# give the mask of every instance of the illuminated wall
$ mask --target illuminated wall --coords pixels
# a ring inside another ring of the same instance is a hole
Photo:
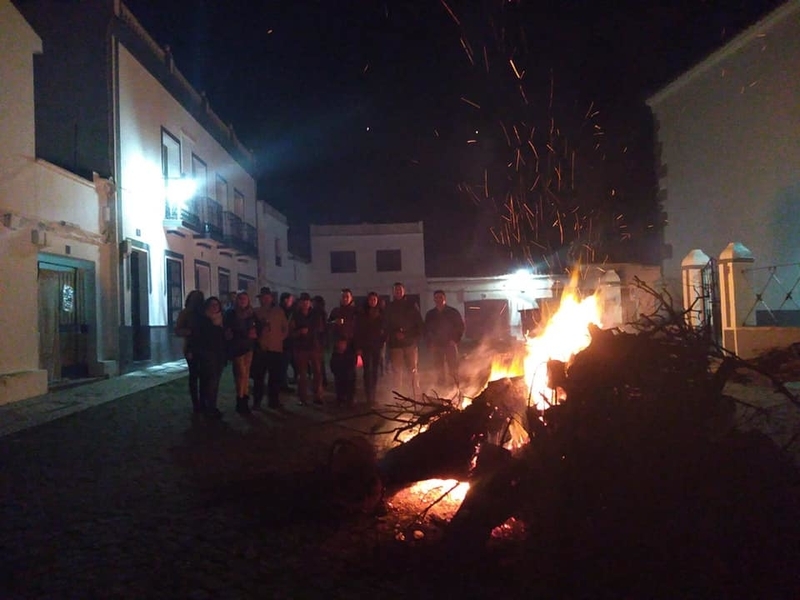
[[[408,294],[424,295],[427,289],[425,271],[423,223],[409,223],[344,225],[312,225],[310,230],[311,236],[311,261],[309,275],[311,286],[307,291],[313,295],[320,294],[325,298],[327,307],[339,305],[341,287],[351,288],[355,296],[364,296],[371,290],[383,295],[391,295],[393,282],[399,281],[404,283]],[[355,256],[355,272],[333,273],[331,267],[331,252],[352,252]],[[379,271],[376,262],[376,251],[400,251],[400,271]]]
[[[0,327],[3,339],[0,355],[0,404],[45,393],[48,385],[48,375],[40,355],[40,294],[38,276],[38,261],[71,261],[89,266],[87,273],[96,274],[101,263],[104,245],[103,196],[101,201],[95,184],[102,187],[104,179],[88,180],[36,157],[35,136],[33,57],[42,51],[42,42],[9,1],[0,0],[0,137],[0,240],[0,295],[10,301],[0,315]],[[87,334],[86,365],[90,373],[102,374],[105,349],[97,344],[108,324],[102,315],[96,294],[82,299],[87,304],[85,313],[91,316],[91,326]],[[108,279],[99,274],[86,284],[86,289],[102,288]]]
[[[183,263],[184,293],[196,287],[195,266],[210,273],[209,289],[203,290],[208,294],[218,294],[218,276],[221,268],[231,275],[231,289],[236,289],[239,276],[245,276],[257,282],[257,258],[239,255],[210,240],[185,232],[180,235],[170,234],[164,225],[165,209],[165,183],[162,174],[162,127],[180,142],[181,173],[189,179],[192,175],[192,156],[198,157],[206,166],[205,191],[199,194],[219,200],[224,211],[233,211],[234,190],[238,190],[245,198],[243,221],[256,226],[255,180],[165,88],[121,43],[118,48],[119,166],[118,191],[121,209],[121,240],[129,239],[146,245],[150,267],[149,326],[166,326],[168,322],[165,276],[166,255],[180,257]],[[216,198],[216,178],[218,174],[227,184],[227,198]],[[125,303],[124,323],[130,324],[130,298]],[[129,294],[129,284],[125,281],[122,294]],[[124,270],[123,278],[130,275]]]
[[[34,193],[33,174],[29,167],[34,158],[33,54],[41,51],[41,41],[9,1],[0,0],[0,113],[0,198],[0,215],[21,211]],[[36,271],[37,247],[30,242],[30,227],[4,220],[0,223],[0,292],[3,298],[12,299],[5,310],[0,312],[0,328],[3,332],[3,350],[0,354],[0,404],[24,397],[25,387],[30,386],[40,393],[46,389],[46,373],[38,368],[38,344],[36,303],[30,301],[37,294]]]
[[[288,250],[288,233],[289,225],[286,217],[265,202],[257,202],[258,220],[259,250],[259,286],[268,286],[278,293],[287,292],[296,294],[306,290],[309,284],[309,274],[310,266],[308,262],[293,256]]]
[[[800,100],[800,0],[791,0],[659,92],[648,100],[656,119],[661,168],[660,182],[668,219],[664,240],[671,246],[671,257],[664,261],[664,275],[669,282],[680,284],[680,262],[692,249],[700,249],[716,259],[729,242],[741,242],[751,250],[762,266],[800,261],[800,245],[797,241],[800,212]]]

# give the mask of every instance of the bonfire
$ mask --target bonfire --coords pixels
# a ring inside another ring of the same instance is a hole
[[[659,310],[641,323],[635,333],[600,329],[600,304],[595,296],[580,299],[574,291],[565,293],[560,309],[521,351],[497,355],[476,394],[462,391],[453,398],[426,397],[415,399],[400,397],[381,414],[392,427],[371,434],[392,434],[396,444],[376,460],[359,462],[371,483],[358,505],[368,511],[404,492],[426,497],[430,506],[447,501],[451,509],[440,538],[444,553],[461,561],[487,556],[490,541],[510,532],[521,557],[536,555],[536,572],[561,572],[560,560],[583,561],[585,577],[602,577],[602,571],[626,572],[630,589],[649,594],[652,577],[666,577],[676,563],[692,569],[681,575],[702,586],[722,573],[737,581],[746,576],[750,586],[778,566],[779,585],[791,585],[798,552],[798,510],[788,514],[778,499],[796,489],[800,478],[787,453],[765,436],[737,427],[737,402],[724,393],[725,384],[735,372],[752,366],[711,343],[706,333],[689,327],[683,313],[674,310],[667,298],[636,282],[659,299]],[[419,520],[412,528],[413,535],[399,535],[397,539],[415,539],[422,535]],[[523,558],[524,570],[534,568]]]

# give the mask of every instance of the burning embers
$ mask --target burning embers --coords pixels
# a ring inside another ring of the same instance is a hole
[[[483,380],[474,398],[463,397],[452,400],[434,398],[416,402],[407,399],[406,409],[416,416],[416,427],[406,429],[397,436],[402,445],[389,450],[378,465],[389,496],[401,489],[422,499],[438,495],[457,506],[470,488],[467,483],[473,473],[481,452],[495,454],[495,449],[513,454],[530,442],[531,432],[540,429],[543,411],[565,400],[564,379],[568,362],[591,343],[589,327],[600,323],[601,312],[597,298],[593,296],[581,300],[575,291],[567,291],[562,298],[560,308],[535,336],[513,350],[491,354],[491,372],[483,371]]]

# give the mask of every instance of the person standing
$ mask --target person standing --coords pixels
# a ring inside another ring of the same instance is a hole
[[[320,331],[326,326],[318,312],[311,310],[311,299],[308,293],[301,293],[297,306],[289,322],[289,335],[292,340],[294,363],[297,370],[298,392],[300,404],[308,404],[309,370],[310,368],[312,378],[311,382],[315,404],[322,404],[322,393],[321,372],[322,350],[320,343]]]
[[[398,282],[393,285],[393,300],[387,304],[384,314],[384,326],[387,337],[387,343],[392,370],[394,387],[396,391],[401,392],[405,377],[409,377],[413,396],[417,396],[419,392],[418,365],[418,344],[423,332],[424,324],[418,307],[411,300],[406,297],[404,284]]]
[[[369,292],[366,303],[356,316],[354,340],[357,354],[362,356],[364,385],[367,405],[375,404],[377,384],[386,338],[383,326],[383,311],[380,305],[378,293],[374,292]]]
[[[283,380],[283,343],[288,335],[288,323],[284,311],[273,303],[273,296],[269,287],[262,287],[258,298],[260,306],[254,310],[256,321],[258,336],[250,373],[253,380],[253,409],[259,409],[264,396],[265,378],[269,378],[266,385],[268,406],[275,409],[282,408],[279,398],[280,387]]]
[[[458,310],[446,304],[446,293],[442,290],[436,290],[433,295],[435,307],[427,312],[425,316],[425,337],[437,379],[437,384],[443,386],[450,382],[458,383],[458,344],[463,337],[465,326],[462,316]]]
[[[290,335],[284,340],[282,369],[283,377],[281,383],[281,391],[289,393],[294,391],[289,385],[288,369],[292,366],[295,380],[297,377],[297,372],[295,364],[294,366],[293,337]],[[279,306],[284,312],[287,322],[291,322],[292,315],[296,307],[294,295],[288,292],[285,292],[280,295]]]
[[[198,321],[203,315],[205,298],[203,292],[199,290],[193,290],[186,296],[185,305],[177,317],[174,331],[177,336],[183,338],[183,353],[187,363],[188,371],[188,384],[190,396],[194,412],[198,413],[202,412],[202,406],[199,395],[199,383],[200,377],[198,360],[193,348],[193,335],[197,334]]]
[[[328,382],[326,364],[325,358],[328,354],[329,348],[329,338],[327,328],[320,334],[320,340],[322,347],[323,356],[322,363],[322,384],[324,389],[328,387]],[[319,312],[322,318],[323,322],[327,323],[328,317],[325,301],[321,295],[317,295],[312,298],[312,310]]]
[[[249,413],[249,389],[250,367],[252,362],[254,343],[257,338],[256,322],[249,295],[246,291],[239,291],[236,297],[236,307],[225,312],[224,321],[228,343],[228,356],[232,362],[234,380],[237,398],[236,403],[236,411],[240,413]]]
[[[337,403],[350,405],[354,402],[356,383],[356,369],[357,359],[354,341],[356,313],[356,307],[352,293],[350,289],[346,288],[341,291],[340,305],[332,310],[328,321],[330,334],[332,343],[331,370],[334,376]]]
[[[192,334],[192,351],[198,366],[199,378],[199,398],[202,412],[210,418],[215,419],[221,418],[222,414],[217,407],[217,403],[220,380],[227,360],[226,355],[226,337],[223,322],[222,304],[217,297],[212,296],[205,300],[202,313],[196,323],[196,327]]]

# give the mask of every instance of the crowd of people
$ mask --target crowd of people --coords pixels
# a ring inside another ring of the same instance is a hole
[[[356,402],[358,364],[362,364],[364,400],[368,406],[377,403],[379,378],[390,370],[392,389],[415,397],[420,393],[419,370],[419,346],[423,343],[427,345],[438,385],[458,384],[458,345],[464,335],[464,321],[458,310],[447,305],[444,290],[434,291],[435,307],[422,316],[418,305],[406,296],[404,284],[396,282],[390,302],[384,302],[376,292],[369,292],[362,306],[357,306],[351,289],[342,289],[339,305],[327,313],[323,297],[282,293],[277,303],[270,288],[262,287],[258,296],[258,306],[254,307],[247,292],[242,291],[228,297],[225,305],[215,295],[207,298],[198,289],[190,292],[176,321],[175,334],[183,339],[189,377],[188,386],[194,412],[218,419],[222,414],[217,405],[221,378],[227,364],[231,362],[236,398],[236,411],[245,414],[261,408],[265,395],[267,407],[282,409],[281,395],[296,392],[302,405],[324,404],[323,393],[328,384],[325,361],[327,356],[334,383],[336,404],[351,405]]]

